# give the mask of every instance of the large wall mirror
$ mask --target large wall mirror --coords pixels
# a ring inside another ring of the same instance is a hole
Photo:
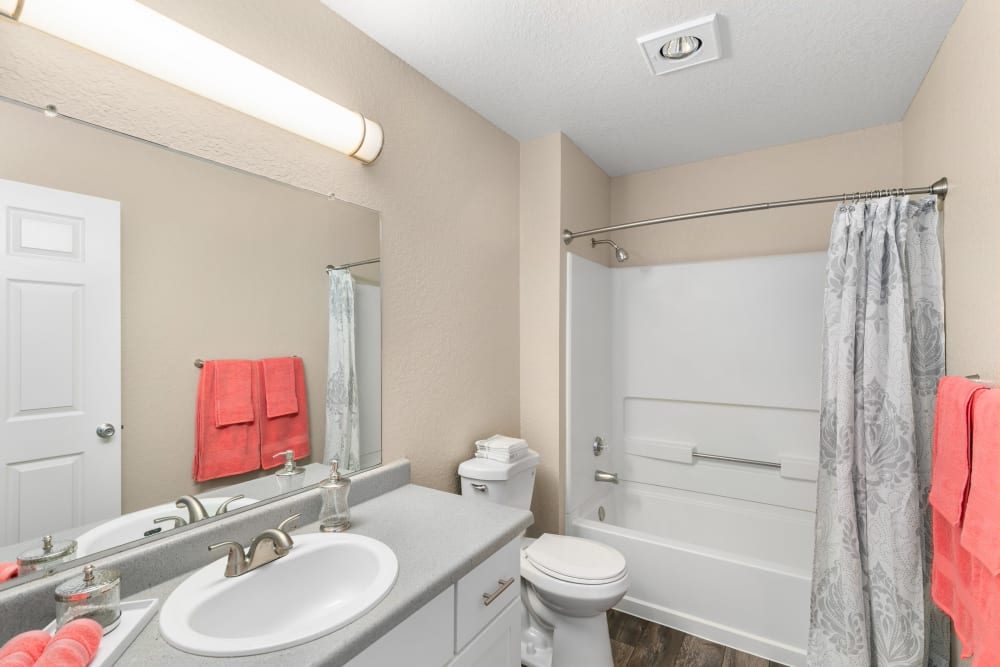
[[[14,561],[23,550],[41,546],[42,535],[81,540],[79,556],[169,530],[191,519],[187,508],[174,505],[184,495],[198,496],[210,517],[224,500],[242,494],[230,509],[283,493],[274,475],[282,459],[262,461],[266,469],[226,475],[227,455],[219,457],[222,475],[200,483],[193,480],[196,422],[196,400],[203,371],[195,360],[299,358],[306,396],[291,392],[309,418],[287,428],[309,433],[309,455],[298,457],[306,485],[323,478],[331,451],[353,472],[380,463],[380,234],[378,213],[62,117],[49,118],[36,109],[0,100],[0,215],[4,225],[4,246],[0,261],[0,375],[4,431],[0,435],[0,562]],[[342,415],[354,413],[357,425],[345,430]],[[327,429],[327,410],[336,410],[338,424]],[[96,531],[103,541],[89,542],[81,538]],[[345,283],[354,299],[343,299]]]

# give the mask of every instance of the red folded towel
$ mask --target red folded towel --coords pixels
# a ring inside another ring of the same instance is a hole
[[[961,545],[980,561],[992,577],[1000,574],[1000,389],[993,388],[976,394],[974,405],[972,452],[972,464],[968,495],[961,533]]]
[[[35,630],[19,634],[11,639],[0,648],[0,667],[29,667],[34,664],[53,638],[46,632],[41,630]]]
[[[970,428],[974,394],[985,390],[984,385],[959,377],[945,376],[939,382],[936,401],[933,441],[931,488],[928,501],[952,525],[960,525],[969,480],[970,462]]]
[[[265,391],[258,391],[258,413],[262,417],[258,420],[260,429],[260,460],[264,469],[276,467],[284,462],[279,458],[273,456],[287,449],[293,450],[295,460],[309,456],[310,450],[308,408],[302,358],[289,358],[294,374],[294,394],[296,398],[296,412],[273,418],[267,416]],[[257,361],[259,375],[263,376],[265,363],[273,360]]]
[[[4,582],[16,577],[18,573],[18,566],[16,562],[14,563],[0,563],[0,582]]]
[[[296,372],[295,359],[290,357],[265,359],[261,361],[262,369],[261,378],[263,386],[264,403],[266,407],[266,417],[273,418],[298,413],[298,403],[296,395]]]
[[[217,386],[216,375],[218,365],[225,362],[206,361],[201,372],[196,403],[196,432],[193,477],[199,482],[260,469],[260,434],[258,424],[252,421],[232,424],[220,427],[216,426],[216,390]],[[250,383],[251,409],[256,404],[257,365],[250,362],[245,362],[250,370]]]
[[[245,360],[220,360],[211,362],[215,369],[215,426],[220,427],[235,424],[254,422],[254,405],[252,393],[252,362]]]
[[[103,636],[103,627],[93,619],[79,618],[68,623],[58,630],[35,664],[36,667],[84,667],[92,661],[97,651]]]

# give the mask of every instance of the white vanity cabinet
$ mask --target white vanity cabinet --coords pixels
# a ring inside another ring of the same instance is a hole
[[[515,539],[496,552],[457,582],[421,608],[349,662],[346,667],[381,667],[400,664],[416,667],[515,667],[520,664],[520,610],[519,539]]]

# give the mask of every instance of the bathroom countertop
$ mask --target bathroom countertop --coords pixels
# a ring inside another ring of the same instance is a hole
[[[351,508],[351,532],[379,539],[393,549],[399,563],[398,578],[389,594],[369,612],[344,628],[299,646],[259,655],[236,658],[214,658],[192,655],[173,648],[160,635],[157,615],[148,625],[116,664],[120,667],[156,664],[185,665],[332,665],[344,664],[477,566],[496,550],[519,535],[533,520],[530,512],[482,502],[473,502],[460,496],[409,484]],[[161,602],[187,577],[189,573],[162,583],[127,599],[159,598]],[[318,522],[293,531],[292,536],[318,531]],[[281,559],[262,567],[282,567]],[[267,601],[261,600],[261,613],[267,613]]]

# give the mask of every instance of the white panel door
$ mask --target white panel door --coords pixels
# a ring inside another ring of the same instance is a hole
[[[120,218],[119,202],[0,179],[0,217],[4,226],[4,246],[0,261],[0,508],[0,545],[32,539],[57,531],[120,515],[121,503]],[[101,438],[97,428],[104,423],[113,425],[115,433]]]

